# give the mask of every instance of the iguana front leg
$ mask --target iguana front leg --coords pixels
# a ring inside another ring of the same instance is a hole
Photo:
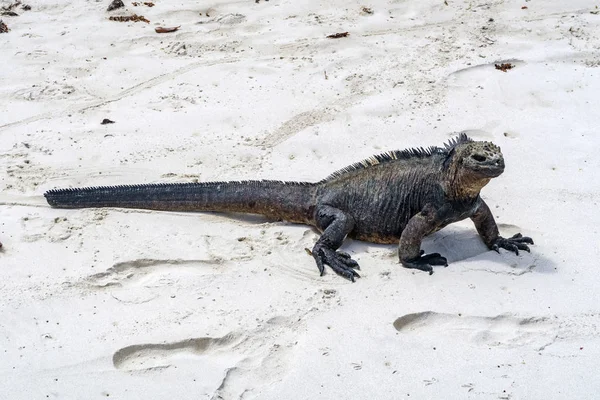
[[[404,267],[416,269],[428,272],[433,275],[433,265],[439,265],[448,266],[447,259],[438,253],[424,255],[424,251],[421,250],[421,244],[424,237],[435,230],[438,225],[435,210],[431,207],[426,207],[425,209],[411,218],[402,232],[399,244],[398,252],[400,261]]]
[[[479,234],[482,238],[485,244],[491,249],[499,252],[499,248],[503,248],[510,251],[514,252],[518,255],[520,250],[531,251],[527,245],[528,244],[534,245],[533,240],[529,237],[525,237],[518,233],[509,238],[504,238],[499,235],[498,227],[490,210],[486,203],[481,199],[479,206],[471,217]]]
[[[321,276],[324,274],[324,265],[327,264],[338,274],[354,282],[355,278],[361,276],[353,269],[360,269],[358,263],[350,258],[349,254],[342,252],[336,251],[342,244],[346,236],[351,232],[354,227],[354,219],[348,214],[336,208],[330,206],[322,205],[317,208],[315,215],[315,219],[318,227],[324,231],[313,248],[312,253],[320,272]]]

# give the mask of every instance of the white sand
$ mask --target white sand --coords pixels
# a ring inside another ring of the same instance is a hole
[[[591,0],[501,1],[436,0],[354,1],[155,1],[155,7],[133,6],[107,13],[108,1],[30,0],[31,12],[17,8],[18,17],[1,17],[12,31],[0,35],[0,239],[5,246],[0,255],[0,399],[9,399],[391,399],[594,399],[599,391],[600,323],[599,225],[600,19]],[[47,207],[41,194],[54,187],[262,178],[316,181],[338,168],[384,150],[440,144],[460,130],[503,147],[507,171],[482,191],[505,236],[519,231],[536,239],[530,255],[488,252],[469,221],[453,225],[427,239],[423,249],[443,252],[452,264],[431,276],[399,267],[394,247],[347,241],[345,247],[362,265],[362,278],[353,284],[330,272],[320,278],[313,260],[303,251],[319,237],[311,228],[250,217],[233,219],[222,215],[107,210],[60,210]],[[107,16],[133,13],[144,15],[151,24],[110,22]],[[505,73],[495,69],[493,63],[508,60],[517,67]],[[155,26],[180,26],[177,33],[156,34]],[[351,36],[334,41],[324,36],[346,30]],[[361,6],[372,7],[373,14],[361,13]],[[99,125],[104,117],[117,123]]]

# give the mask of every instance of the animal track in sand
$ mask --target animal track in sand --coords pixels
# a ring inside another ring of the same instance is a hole
[[[7,179],[2,179],[6,189],[17,190],[21,192],[25,192],[29,190],[35,190],[41,183],[46,181],[48,177],[54,175],[55,172],[50,171],[48,167],[38,165],[34,160],[39,155],[51,156],[53,151],[45,147],[25,142],[15,143],[11,148],[0,155],[0,169],[5,170]]]
[[[185,277],[203,275],[212,275],[218,272],[214,267],[223,263],[222,259],[196,260],[168,259],[164,260],[150,259],[137,259],[132,261],[118,262],[104,272],[93,275],[87,278],[88,284],[96,288],[119,287],[162,286],[167,285],[180,278]],[[213,268],[205,268],[208,266]]]
[[[229,25],[233,25],[241,23],[245,21],[246,20],[246,16],[242,14],[236,13],[228,13],[230,14],[225,14],[214,18],[214,21],[219,23],[222,24]]]
[[[28,233],[22,237],[22,240],[26,242],[35,242],[39,240],[45,239],[51,242],[60,242],[68,239],[73,235],[75,231],[79,231],[83,228],[78,224],[76,225],[72,223],[65,217],[57,217],[53,219],[40,217],[36,212],[20,219],[24,230]]]
[[[477,345],[508,347],[517,347],[529,345],[533,345],[537,348],[542,348],[553,342],[558,334],[558,326],[545,317],[533,317],[525,318],[504,314],[492,317],[465,316],[426,311],[405,315],[395,320],[393,324],[396,330],[407,335],[430,336],[457,336]]]
[[[76,92],[76,88],[71,85],[54,83],[50,84],[37,86],[37,85],[31,87],[18,90],[13,94],[15,98],[31,101],[35,101],[51,99],[63,99],[68,97],[72,94]]]
[[[128,346],[121,349],[114,353],[113,358],[113,364],[117,369],[130,371],[137,370],[143,370],[167,368],[171,366],[179,360],[186,359],[195,359],[203,356],[215,358],[222,358],[218,364],[232,364],[243,357],[240,355],[236,356],[231,353],[227,354],[227,351],[244,339],[237,335],[229,334],[219,338],[205,337],[188,339],[176,342],[160,344],[143,344]]]
[[[171,42],[168,46],[164,48],[165,53],[180,56],[186,56],[188,55],[187,50],[188,45],[184,42],[177,41],[175,42]]]

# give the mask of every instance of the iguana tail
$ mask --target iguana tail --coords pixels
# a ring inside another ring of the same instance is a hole
[[[51,207],[65,208],[117,207],[171,211],[201,211],[234,212],[260,214],[268,217],[287,220],[293,222],[306,222],[312,220],[315,188],[314,184],[302,182],[260,181],[241,181],[237,182],[224,182],[151,184],[58,189],[48,191],[44,195]]]

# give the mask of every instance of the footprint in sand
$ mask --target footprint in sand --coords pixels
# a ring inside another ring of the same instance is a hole
[[[162,369],[170,367],[175,364],[201,360],[208,370],[225,370],[236,364],[243,357],[242,353],[237,355],[230,350],[244,339],[238,335],[230,334],[217,338],[208,337],[194,338],[176,342],[160,344],[143,344],[128,346],[121,349],[113,354],[113,364],[116,369],[130,371],[141,370]],[[222,373],[216,376],[217,380],[222,378]]]
[[[140,344],[124,347],[114,353],[112,359],[115,368],[122,371],[135,372],[161,371],[171,367],[182,368],[188,367],[195,374],[200,373],[207,397],[211,399],[239,399],[246,396],[257,397],[263,387],[268,386],[282,379],[293,359],[292,352],[298,342],[298,336],[304,332],[304,320],[296,315],[292,318],[281,316],[275,316],[261,323],[256,329],[245,332],[230,333],[221,337],[207,337],[193,338],[175,342],[155,344]]]
[[[503,314],[492,317],[464,316],[427,311],[418,313],[408,314],[396,319],[393,324],[396,330],[405,335],[432,336],[453,336],[477,345],[507,347],[516,347],[533,345],[537,348],[542,348],[555,340],[558,333],[558,326],[544,317],[536,317],[522,318],[507,314]]]
[[[13,93],[13,97],[19,100],[35,101],[46,100],[50,99],[51,100],[65,99],[73,94],[77,91],[76,87],[72,85],[53,83],[42,85],[36,85],[18,90]]]
[[[218,259],[200,260],[165,259],[166,260],[152,259],[136,259],[136,260],[121,262],[115,264],[110,268],[104,272],[92,275],[87,280],[89,285],[99,288],[118,287],[163,286],[171,281],[184,277],[205,275],[209,275],[217,273],[216,266],[222,264],[222,260]]]
[[[131,261],[119,262],[104,272],[89,276],[82,285],[88,288],[90,287],[101,290],[110,289],[112,297],[122,303],[133,304],[139,304],[146,303],[169,293],[163,289],[174,286],[210,284],[216,275],[222,272],[217,267],[223,263],[221,259],[197,260],[177,260],[137,259]]]

